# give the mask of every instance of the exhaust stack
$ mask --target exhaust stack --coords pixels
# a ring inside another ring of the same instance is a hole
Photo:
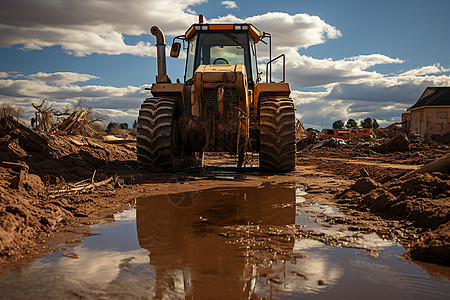
[[[167,75],[166,66],[166,60],[165,47],[166,47],[164,34],[158,26],[153,26],[150,31],[156,37],[157,41],[156,48],[157,46],[157,59],[158,73],[156,77],[156,82],[159,83],[171,83],[171,81]]]

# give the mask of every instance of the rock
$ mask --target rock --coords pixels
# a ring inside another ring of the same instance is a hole
[[[42,225],[47,226],[52,229],[56,226],[57,222],[56,220],[51,217],[41,217],[40,221]]]
[[[78,255],[76,253],[70,252],[64,252],[66,253],[62,253],[62,255],[69,258],[78,259]]]
[[[325,281],[323,280],[318,280],[318,285],[322,285],[320,286],[326,285]]]
[[[355,182],[355,184],[351,187],[352,189],[353,190],[361,194],[366,194],[375,189],[380,187],[380,184],[376,182],[372,179],[368,177],[364,177]]]
[[[387,144],[387,152],[403,152],[411,150],[410,144],[409,140],[405,134],[400,133],[391,139]]]
[[[409,151],[411,150],[410,143],[410,142],[406,135],[402,133],[399,133],[386,143],[382,144],[382,145],[370,147],[375,151],[381,153],[385,153],[402,152]]]
[[[33,195],[41,195],[45,193],[45,187],[39,176],[34,174],[29,174],[26,169],[22,169],[16,177],[11,180],[9,188],[16,189],[22,191],[26,191]]]

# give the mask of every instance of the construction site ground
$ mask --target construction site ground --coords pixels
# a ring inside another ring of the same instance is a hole
[[[449,216],[450,178],[448,172],[416,174],[410,172],[449,153],[449,147],[418,143],[409,151],[381,154],[370,149],[366,141],[338,147],[323,147],[309,151],[298,151],[296,171],[285,174],[274,174],[260,173],[258,169],[258,155],[248,154],[247,166],[240,170],[236,168],[237,157],[220,153],[205,153],[205,167],[189,169],[175,173],[154,173],[144,169],[139,169],[136,160],[136,147],[134,143],[110,144],[100,138],[77,136],[46,135],[46,145],[30,144],[18,130],[0,137],[0,264],[2,272],[26,266],[37,257],[59,250],[91,234],[90,225],[113,221],[113,214],[129,208],[133,200],[138,197],[228,186],[243,186],[254,187],[262,184],[289,183],[303,188],[308,200],[320,204],[334,204],[347,215],[339,221],[351,228],[374,232],[400,241],[405,248],[405,258],[447,266],[450,264],[450,220]]]

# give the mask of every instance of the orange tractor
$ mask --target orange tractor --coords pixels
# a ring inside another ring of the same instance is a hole
[[[145,100],[140,108],[137,129],[137,148],[138,162],[142,165],[150,164],[166,171],[175,170],[177,162],[196,156],[197,163],[203,156],[203,152],[227,152],[238,155],[238,167],[242,165],[245,153],[250,151],[259,152],[260,170],[274,172],[288,172],[295,168],[296,155],[295,122],[294,106],[290,94],[289,84],[285,82],[285,61],[284,54],[272,59],[271,54],[271,35],[260,31],[249,23],[233,24],[205,24],[201,15],[199,23],[193,24],[184,35],[175,37],[170,52],[171,57],[178,57],[182,46],[177,40],[182,40],[183,45],[187,44],[187,53],[184,83],[172,83],[166,73],[165,38],[163,32],[156,26],[151,27],[151,32],[156,38],[158,72],[155,83],[151,88],[152,97]],[[258,42],[269,43],[269,61],[266,66],[266,83],[260,83],[262,73],[258,73],[256,46]],[[282,57],[282,82],[272,82],[272,64]]]

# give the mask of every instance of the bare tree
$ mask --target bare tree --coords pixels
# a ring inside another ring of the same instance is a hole
[[[35,114],[35,116],[31,121],[32,128],[38,131],[47,132],[53,131],[54,127],[55,127],[54,122],[54,114],[58,112],[54,109],[53,109],[51,104],[46,103],[46,102],[45,98],[39,105],[36,105],[32,103],[32,106],[36,109]]]
[[[6,117],[10,116],[16,119],[17,120],[22,117],[23,117],[24,109],[22,106],[15,105],[3,104],[0,110],[0,117]]]

